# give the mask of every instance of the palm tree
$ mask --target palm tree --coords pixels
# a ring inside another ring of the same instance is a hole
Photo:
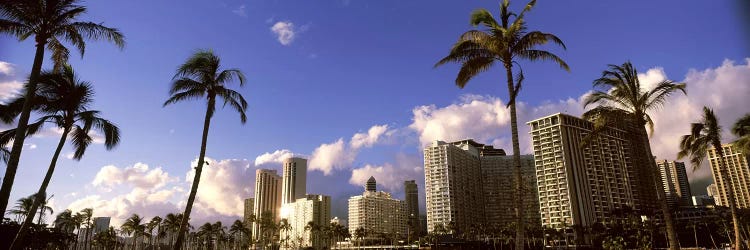
[[[248,234],[248,228],[242,220],[235,220],[231,226],[229,230],[230,235],[234,238],[234,248],[237,249],[241,247],[241,242],[242,242],[244,238],[243,236],[247,236]]]
[[[108,230],[101,232],[97,233],[93,238],[92,242],[94,246],[98,246],[104,249],[116,249],[120,243],[118,240],[118,236],[116,231],[114,227],[110,227]]]
[[[69,135],[71,136],[71,142],[74,147],[73,159],[80,160],[83,156],[87,148],[94,140],[88,133],[93,129],[102,133],[104,137],[104,143],[107,150],[113,149],[120,142],[119,128],[111,122],[100,117],[99,111],[88,109],[93,102],[93,89],[90,83],[79,80],[70,65],[65,65],[60,73],[48,72],[43,72],[39,80],[40,84],[37,95],[45,100],[39,106],[39,111],[45,115],[29,126],[29,133],[32,134],[40,129],[47,122],[55,124],[57,128],[62,129],[62,134],[43,181],[40,187],[32,208],[34,212],[44,200],[45,194],[55,169],[58,158]],[[14,241],[21,241],[26,235],[35,214],[29,214],[20,229]],[[9,134],[15,133],[13,129],[0,133],[0,141],[4,138],[10,138]]]
[[[244,86],[245,78],[241,71],[237,69],[221,70],[219,57],[209,50],[198,50],[186,62],[179,67],[173,81],[170,91],[171,97],[162,105],[164,106],[192,99],[206,98],[207,106],[204,122],[200,152],[190,193],[177,239],[175,250],[179,249],[183,240],[186,229],[199,184],[205,157],[210,122],[215,110],[217,97],[221,98],[225,106],[228,105],[240,113],[241,122],[245,124],[246,120],[245,112],[247,108],[247,103],[240,93],[225,87],[236,78],[240,86]]]
[[[178,214],[168,213],[162,221],[162,227],[168,232],[170,248],[172,248],[174,242],[174,238],[175,234],[179,231],[182,218],[182,214]]]
[[[284,218],[279,221],[278,228],[280,232],[279,234],[280,240],[282,244],[286,244],[286,248],[288,248],[288,240],[290,239],[289,234],[289,233],[292,229],[292,227],[288,220],[289,219]],[[281,238],[282,233],[283,231],[284,238]]]
[[[39,216],[38,223],[36,224],[42,225],[44,222],[44,216],[48,211],[51,216],[54,212],[54,210],[50,207],[46,205],[50,202],[50,201],[54,195],[51,195],[49,198],[43,199],[42,203],[40,205],[39,212]]]
[[[78,245],[80,237],[81,229],[85,222],[85,215],[80,212],[78,212],[72,216],[73,225],[74,225],[76,231],[76,235],[75,240],[74,249],[78,249]]]
[[[92,219],[93,213],[93,209],[91,208],[84,208],[86,209],[82,209],[80,213],[82,214],[83,218],[83,224],[86,228],[85,236],[84,241],[84,249],[87,249],[90,244],[89,240],[92,233],[93,226]]]
[[[362,227],[358,227],[360,228],[355,229],[354,234],[355,239],[357,239],[358,243],[358,247],[361,247],[362,243],[363,240],[366,235],[366,230]]]
[[[746,155],[750,155],[750,112],[742,117],[733,125],[732,129],[732,133],[738,138],[734,145]]]
[[[33,204],[34,196],[36,195],[30,195],[32,196],[24,197],[20,198],[17,202],[15,207],[12,209],[8,211],[8,213],[16,216],[16,221],[21,222],[25,220],[25,218],[29,213]]]
[[[152,249],[154,248],[154,238],[160,238],[158,237],[161,231],[161,221],[162,221],[161,217],[157,216],[155,216],[146,224],[146,228],[148,232],[150,244]],[[157,235],[154,235],[153,232],[154,229],[157,229]]]
[[[54,221],[55,227],[66,233],[71,233],[75,230],[76,226],[75,221],[73,218],[72,210],[67,209],[57,215]]]
[[[735,202],[733,187],[725,161],[723,148],[721,142],[721,135],[722,129],[717,118],[711,109],[704,107],[702,119],[696,123],[691,123],[691,132],[681,138],[680,151],[677,156],[680,160],[685,157],[689,157],[694,169],[700,168],[701,164],[708,154],[709,150],[712,146],[717,156],[719,164],[719,172],[721,176],[719,184],[726,191],[727,199],[730,209],[734,226],[734,242],[736,250],[742,249],[743,244],[737,208]]]
[[[525,14],[535,6],[537,0],[531,0],[521,12],[517,14],[509,10],[510,0],[504,0],[500,7],[500,23],[495,19],[490,12],[484,9],[478,9],[472,13],[470,23],[475,27],[482,25],[485,30],[472,29],[462,34],[452,48],[449,55],[439,61],[435,66],[439,66],[450,62],[461,63],[461,68],[455,81],[456,85],[461,88],[465,87],[468,81],[480,73],[488,70],[497,62],[501,62],[506,72],[507,87],[510,97],[507,105],[510,109],[512,140],[514,156],[514,174],[516,194],[514,198],[517,225],[516,232],[516,249],[522,249],[524,240],[524,216],[522,189],[521,165],[516,108],[516,100],[524,77],[518,61],[522,59],[532,61],[550,60],[558,64],[562,69],[569,71],[568,65],[560,58],[554,54],[536,47],[550,42],[559,45],[565,50],[565,46],[561,39],[552,34],[538,31],[527,32],[527,26],[524,18]],[[513,69],[514,64],[520,68],[514,82]]]
[[[137,250],[137,245],[140,245],[137,241],[140,236],[146,235],[146,224],[143,223],[143,218],[136,214],[132,214],[123,224],[121,227],[123,233],[131,235],[133,241],[132,246],[133,246],[133,250]]]
[[[638,79],[638,72],[629,61],[621,65],[610,65],[608,70],[603,71],[602,76],[592,82],[595,90],[584,99],[584,108],[598,103],[598,107],[584,113],[583,118],[594,122],[594,128],[590,136],[584,139],[588,141],[594,137],[599,136],[605,129],[625,123],[636,142],[642,144],[631,147],[634,155],[642,157],[643,164],[648,164],[648,167],[643,168],[650,177],[644,179],[645,184],[641,186],[655,185],[658,181],[658,169],[652,153],[646,126],[653,135],[654,124],[649,113],[662,107],[671,95],[679,92],[686,94],[686,85],[682,83],[676,83],[670,80],[665,80],[656,84],[652,89],[645,89]],[[679,249],[679,243],[675,231],[674,223],[663,188],[656,188],[661,209],[666,223],[670,249]]]
[[[38,79],[40,75],[45,51],[45,47],[52,51],[52,57],[58,69],[68,60],[69,50],[63,45],[63,41],[67,42],[74,46],[83,56],[86,44],[85,39],[98,40],[107,40],[116,44],[119,48],[123,48],[125,44],[124,36],[116,29],[107,27],[97,23],[79,20],[80,16],[86,13],[87,7],[80,5],[80,0],[38,0],[34,1],[22,0],[5,0],[0,3],[0,33],[5,33],[16,37],[21,41],[25,40],[30,37],[34,38],[36,49],[35,55],[28,84],[26,86],[25,100],[22,107],[5,174],[0,189],[0,214],[4,214],[6,210],[22,150],[33,101],[37,89]]]

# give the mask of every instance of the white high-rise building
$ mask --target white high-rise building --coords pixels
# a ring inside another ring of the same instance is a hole
[[[686,171],[685,164],[681,162],[662,160],[657,160],[656,162],[660,172],[663,186],[668,202],[670,206],[687,205],[692,205],[692,196]]]
[[[408,227],[408,208],[406,202],[392,198],[390,194],[382,191],[366,191],[361,195],[351,197],[348,202],[349,231],[353,235],[358,228],[362,228],[367,232],[368,238],[376,238],[380,235],[387,235],[393,239],[401,237],[406,239]]]
[[[635,207],[629,175],[629,159],[628,155],[629,141],[625,131],[615,128],[607,129],[598,137],[594,139],[586,146],[582,148],[582,139],[593,130],[593,123],[576,117],[559,113],[527,122],[531,129],[531,135],[536,171],[542,225],[553,228],[561,228],[567,226],[579,226],[588,227],[598,222],[606,222],[612,210]]]
[[[330,196],[309,194],[304,197],[296,200],[295,202],[282,204],[282,219],[286,219],[291,227],[289,232],[282,231],[281,237],[296,249],[311,247],[315,249],[322,249],[328,246],[327,242],[324,238],[321,232],[314,232],[305,229],[310,222],[321,227],[328,225],[331,220],[331,200]]]
[[[282,204],[291,203],[295,202],[297,199],[304,198],[306,193],[306,182],[307,160],[302,158],[294,157],[284,159],[282,166],[283,170],[282,199]]]
[[[709,149],[708,154],[708,159],[710,164],[714,182],[717,188],[718,199],[715,199],[717,205],[728,206],[728,201],[727,190],[729,184],[733,187],[735,202],[738,208],[750,208],[750,166],[748,163],[748,156],[741,153],[739,149],[732,144],[723,144],[722,149],[725,163],[731,181],[725,181],[719,171],[719,156],[714,148]]]
[[[262,235],[255,232],[260,232],[260,225],[257,221],[264,219],[264,215],[269,215],[272,217],[274,224],[278,222],[280,217],[281,201],[281,195],[282,181],[276,170],[262,169],[258,169],[256,172],[256,176],[254,204],[254,213],[256,216],[256,223],[254,223],[253,235],[258,239]]]
[[[512,155],[483,155],[481,158],[482,180],[483,187],[486,224],[494,226],[501,226],[510,224],[515,222],[516,217],[515,212],[514,196],[516,195],[515,188],[515,169]],[[538,197],[534,159],[533,155],[521,155],[521,172],[523,180],[522,191],[527,226],[540,225],[539,202]]]

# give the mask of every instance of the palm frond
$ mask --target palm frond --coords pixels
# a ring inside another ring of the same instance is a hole
[[[480,24],[482,24],[488,28],[492,28],[501,27],[497,22],[490,12],[485,9],[478,9],[471,13],[470,24],[473,26],[477,26]]]
[[[117,29],[104,26],[101,24],[90,22],[75,22],[70,24],[81,36],[86,37],[90,39],[97,40],[106,40],[112,42],[121,49],[125,47],[125,38],[123,34]]]
[[[463,41],[460,41],[456,43],[448,56],[445,57],[436,63],[433,67],[437,67],[450,62],[463,63],[473,60],[477,58],[482,58],[492,60],[498,59],[498,54],[495,53],[490,49],[492,41],[490,40],[467,40]]]
[[[230,82],[236,78],[239,82],[239,86],[244,86],[246,79],[243,73],[238,69],[228,69],[220,72],[216,78],[215,82],[222,84],[224,84]]]
[[[243,124],[247,121],[246,115],[247,103],[243,96],[239,93],[233,90],[225,88],[221,88],[221,90],[217,92],[217,96],[222,98],[224,102],[224,106],[228,105],[234,109],[240,114],[241,121]]]
[[[88,146],[93,142],[93,138],[89,134],[89,128],[85,128],[91,125],[87,124],[82,127],[78,125],[75,125],[70,133],[71,139],[71,143],[74,149],[73,159],[78,160],[82,158],[85,153]]]
[[[181,92],[172,95],[162,106],[166,106],[175,103],[187,100],[196,99],[200,99],[206,95],[206,91],[202,89],[193,89]]]
[[[536,50],[530,49],[528,50],[521,51],[516,54],[517,58],[518,57],[532,61],[545,60],[553,61],[559,65],[559,67],[567,71],[570,71],[570,69],[566,62],[564,61],[556,55],[550,52],[542,50]]]
[[[468,82],[470,80],[477,75],[482,72],[489,70],[493,65],[495,61],[493,58],[477,57],[464,62],[461,67],[455,81],[456,85],[460,88],[464,88]]]
[[[645,109],[654,109],[662,107],[667,100],[669,96],[679,91],[686,95],[686,83],[675,83],[670,80],[664,80],[651,90],[647,92],[647,94],[645,97]]]
[[[178,79],[173,82],[169,92],[171,94],[177,93],[183,91],[194,90],[198,89],[207,90],[208,85],[201,83],[189,78],[181,78],[179,79]]]
[[[731,132],[735,135],[739,137],[750,135],[750,113],[748,113],[743,116],[735,122],[732,128]]]
[[[524,35],[520,38],[512,49],[514,52],[518,52],[530,49],[536,46],[543,45],[551,42],[560,46],[564,49],[567,49],[563,41],[555,35],[538,31],[533,31]]]
[[[51,58],[54,64],[53,68],[55,71],[59,71],[63,70],[64,65],[69,61],[70,52],[56,37],[52,37],[47,44],[47,49],[51,51]],[[84,50],[78,48],[82,51]]]

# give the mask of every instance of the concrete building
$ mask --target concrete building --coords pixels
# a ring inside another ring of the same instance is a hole
[[[254,215],[254,198],[248,198],[244,200],[244,206],[243,221],[249,228],[251,225],[251,221],[255,219],[251,219]]]
[[[108,230],[110,226],[111,217],[95,217],[92,219],[93,225],[93,233],[94,235],[98,233],[103,232]]]
[[[490,155],[484,154],[481,158],[482,181],[484,198],[484,207],[486,220],[485,223],[494,226],[503,226],[515,222],[515,182],[513,156],[499,155]],[[522,190],[526,221],[527,225],[540,225],[540,220],[538,192],[534,159],[533,155],[521,155],[521,169],[523,181]]]
[[[364,228],[367,232],[367,238],[376,238],[387,237],[393,239],[407,239],[407,227],[408,210],[406,202],[392,198],[390,194],[382,191],[366,191],[361,195],[351,197],[348,202],[348,217],[349,231],[353,236],[358,228]]]
[[[709,185],[708,185],[706,189],[707,189],[707,195],[711,197],[715,202],[715,204],[721,206],[717,184],[713,183]]]
[[[614,128],[606,129],[599,137],[595,138],[586,146],[582,148],[582,139],[593,130],[593,123],[576,117],[558,113],[528,122],[534,155],[542,224],[547,227],[558,228],[571,225],[588,227],[597,222],[606,222],[611,211],[628,207],[633,208],[635,204],[631,187],[632,173],[638,173],[629,167],[629,154],[630,142],[625,130]]]
[[[371,176],[366,183],[365,187],[366,191],[368,191],[375,192],[377,188],[376,183],[375,177]]]
[[[278,175],[276,170],[262,169],[258,169],[256,172],[256,177],[254,201],[254,207],[253,211],[256,216],[256,223],[253,224],[253,236],[259,239],[260,225],[257,221],[262,220],[265,213],[269,213],[272,217],[274,222],[278,222],[280,217],[282,180],[280,176]]]
[[[308,194],[291,203],[282,204],[282,218],[287,220],[292,229],[288,232],[282,232],[281,237],[286,240],[288,239],[291,246],[294,246],[293,249],[300,249],[310,247],[317,249],[323,249],[328,246],[328,242],[324,238],[321,232],[313,232],[309,230],[305,230],[309,222],[313,223],[320,226],[324,226],[329,224],[331,220],[331,200],[330,196],[322,195]]]
[[[710,164],[714,182],[717,186],[718,194],[718,199],[716,199],[716,203],[723,206],[728,206],[728,202],[727,189],[729,184],[733,188],[735,201],[737,208],[750,208],[750,165],[748,165],[748,156],[743,154],[733,144],[724,144],[722,147],[724,158],[724,162],[727,168],[727,171],[731,181],[724,180],[719,170],[720,169],[719,156],[714,148],[709,149],[708,154],[708,159]]]
[[[415,180],[409,180],[404,182],[405,201],[407,205],[408,227],[409,233],[415,235],[420,236],[422,235],[420,223],[419,199],[418,198],[418,187]]]
[[[715,202],[712,196],[706,195],[699,195],[697,196],[692,196],[692,205],[695,206],[706,206],[715,205]]]
[[[464,140],[450,143],[436,141],[424,149],[424,163],[427,223],[427,231],[432,232],[437,224],[446,227],[452,223],[458,231],[464,231],[469,229],[471,225],[481,222],[485,219],[480,154],[480,149],[491,150],[496,150],[498,154],[502,149],[497,149],[469,140]]]
[[[679,206],[687,206],[692,205],[692,196],[686,171],[685,164],[681,162],[662,160],[657,160],[656,162],[661,174],[662,186],[664,189],[669,205],[674,207]]]
[[[297,199],[304,198],[306,194],[306,183],[307,161],[306,159],[295,157],[284,159],[282,166],[283,170],[282,197],[282,204],[291,203],[295,202]]]

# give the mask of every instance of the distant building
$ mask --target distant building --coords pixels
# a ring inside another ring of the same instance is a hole
[[[435,141],[424,149],[424,164],[427,224],[427,231],[432,232],[437,224],[443,227],[451,225],[454,230],[461,232],[469,230],[473,224],[478,224],[485,220],[484,201],[480,155],[482,150],[504,155],[503,149],[495,149],[490,146],[478,143],[472,140],[464,140],[450,143]]]
[[[662,185],[664,189],[669,205],[673,207],[678,206],[687,206],[692,205],[692,196],[686,171],[685,163],[681,162],[662,160],[657,160],[656,162],[661,174]]]
[[[372,176],[371,176],[366,183],[366,187],[365,185],[366,191],[375,192],[377,188],[376,185],[376,181],[374,177]]]
[[[418,236],[422,235],[420,223],[419,201],[418,196],[418,187],[415,180],[409,180],[404,182],[405,200],[407,205],[407,209],[408,223],[410,233]]]
[[[530,130],[535,163],[542,225],[553,228],[561,228],[571,226],[589,227],[598,222],[606,222],[612,210],[639,207],[635,201],[633,188],[638,181],[632,178],[636,173],[641,173],[641,169],[632,168],[632,160],[628,152],[633,147],[639,147],[640,145],[632,146],[631,136],[624,129],[610,128],[605,130],[584,147],[582,143],[583,138],[593,130],[593,124],[580,118],[559,113],[529,121]],[[656,194],[656,187],[651,192]]]
[[[717,186],[718,194],[718,198],[715,202],[723,206],[728,206],[727,188],[730,184],[733,189],[737,208],[750,208],[750,166],[748,163],[748,156],[743,154],[732,144],[723,144],[722,148],[724,159],[727,169],[732,181],[725,181],[720,172],[719,156],[714,148],[709,149],[708,153],[708,157],[712,172],[714,182]]]
[[[110,226],[111,217],[94,217],[93,220],[93,233],[94,235],[100,232],[103,232],[108,230]]]
[[[295,202],[297,199],[304,198],[306,193],[306,183],[307,161],[306,159],[295,157],[284,159],[282,166],[283,170],[282,197],[282,204],[291,203]]]
[[[309,222],[322,227],[327,226],[331,221],[331,200],[330,196],[309,194],[304,197],[299,199],[294,202],[282,205],[282,219],[286,219],[291,227],[291,231],[282,233],[281,237],[290,242],[297,249],[311,247],[315,249],[323,249],[328,247],[328,241],[324,239],[322,232],[316,231],[306,230]]]
[[[256,172],[256,178],[254,204],[254,213],[256,216],[256,222],[253,227],[253,236],[259,239],[260,225],[258,221],[262,220],[265,213],[270,213],[273,219],[274,223],[278,222],[280,217],[281,201],[282,181],[276,170],[262,169],[258,169]]]
[[[692,196],[691,198],[693,207],[694,206],[708,206],[715,205],[715,202],[712,196],[704,195],[700,195],[696,196]]]
[[[254,198],[248,198],[244,200],[244,213],[243,220],[246,226],[251,227],[251,224],[254,219],[255,218],[251,218],[254,216]]]
[[[720,202],[718,188],[716,184],[715,183],[711,183],[713,184],[708,185],[706,189],[707,189],[707,194],[714,200],[715,204],[720,206],[722,205]]]
[[[482,181],[484,197],[484,207],[486,218],[486,224],[496,228],[514,223],[516,218],[515,211],[515,171],[513,156],[499,155],[488,155],[484,154],[481,158]],[[534,157],[531,155],[521,155],[521,172],[523,180],[522,190],[526,221],[527,225],[540,225],[541,221],[540,217],[539,208],[538,190],[536,176],[536,171],[534,163]]]
[[[361,195],[351,197],[348,202],[348,214],[349,232],[353,235],[358,228],[363,228],[367,233],[367,238],[381,238],[386,237],[394,239],[397,238],[406,238],[407,230],[407,203],[403,201],[392,198],[390,194],[382,191],[371,191],[367,190]]]

